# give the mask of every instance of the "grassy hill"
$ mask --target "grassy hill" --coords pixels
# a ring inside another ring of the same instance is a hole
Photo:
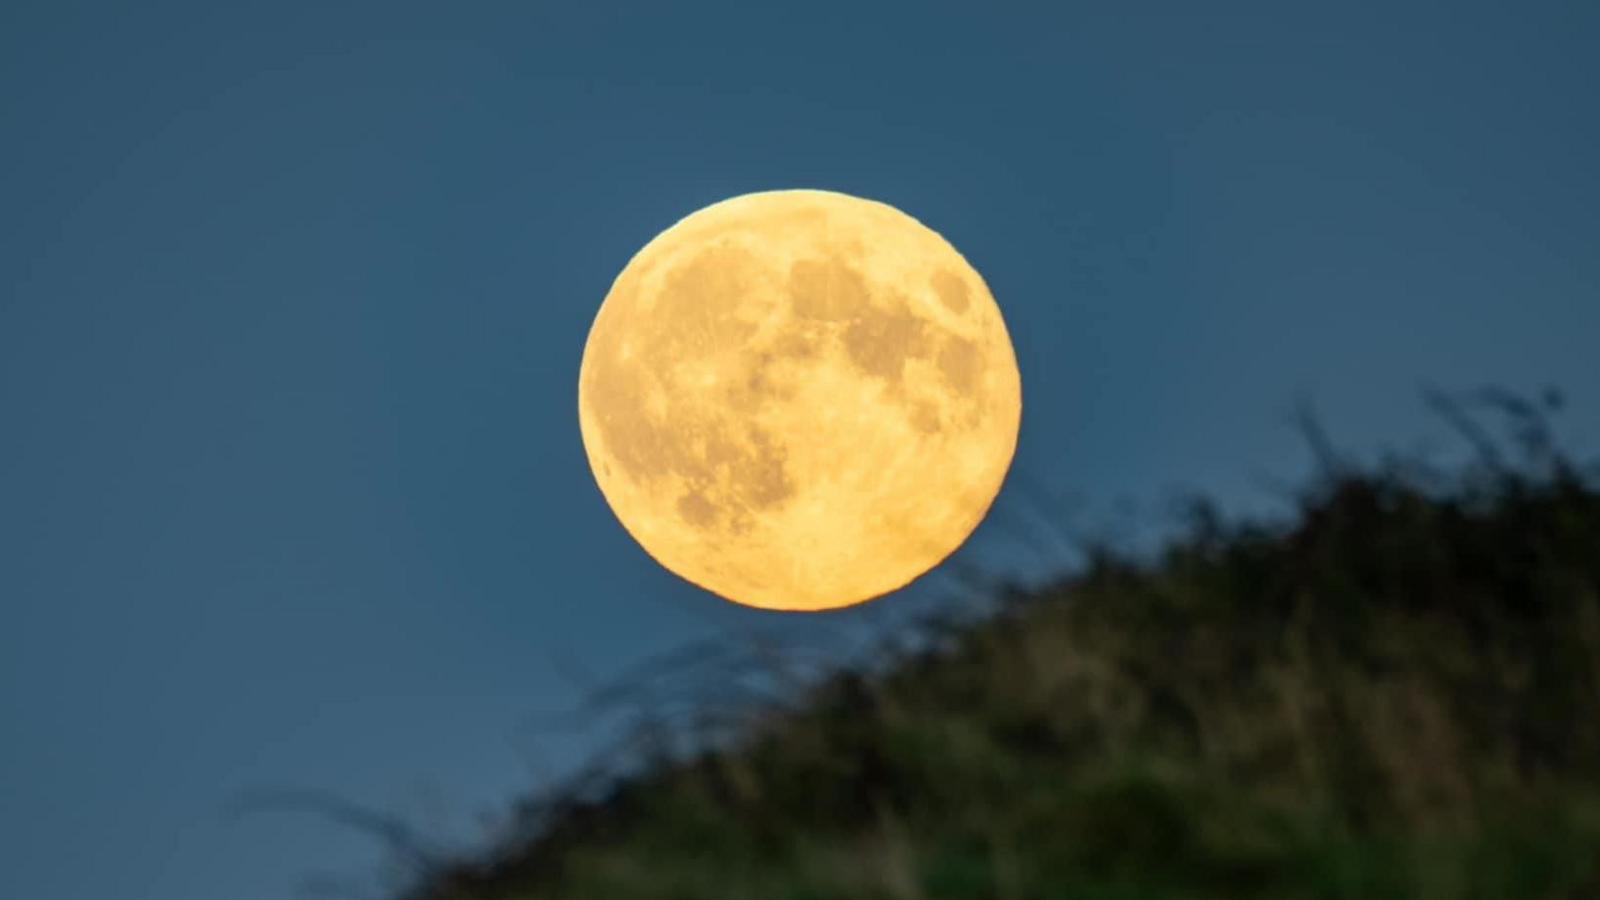
[[[827,900],[834,898],[1083,898],[1089,900],[1240,898],[1600,898],[1600,499],[1593,476],[1553,452],[1529,405],[1501,398],[1514,426],[1508,448],[1495,446],[1457,406],[1440,407],[1477,447],[1477,462],[1448,475],[1400,461],[1353,471],[1335,466],[1301,494],[1298,517],[1279,526],[1226,523],[1205,503],[1194,504],[1185,532],[1157,558],[1136,560],[1100,549],[1080,571],[1038,591],[1008,591],[991,616],[927,627],[923,640],[881,669],[835,672],[796,701],[767,705],[724,739],[690,753],[660,753],[598,791],[577,789],[529,805],[528,825],[476,858],[433,867],[405,895],[408,900],[510,900],[516,898]]]

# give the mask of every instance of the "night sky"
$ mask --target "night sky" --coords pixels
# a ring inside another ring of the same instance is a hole
[[[656,566],[619,527],[589,476],[576,421],[576,377],[586,331],[613,278],[637,248],[685,214],[736,193],[788,187],[828,188],[892,203],[945,235],[987,279],[1012,331],[1024,382],[1024,423],[1011,480],[967,553],[990,567],[1047,565],[1014,537],[1045,495],[1072,497],[1089,524],[1197,487],[1239,509],[1271,506],[1271,482],[1305,473],[1308,454],[1288,415],[1300,397],[1313,400],[1332,436],[1355,453],[1443,436],[1419,400],[1422,385],[1567,389],[1563,432],[1579,450],[1600,446],[1600,7],[1593,3],[1358,5],[1212,4],[904,4],[533,4],[88,4],[9,0],[0,19],[0,897],[260,900],[285,896],[319,870],[361,879],[375,870],[368,839],[310,816],[228,814],[241,791],[317,787],[470,837],[475,818],[580,758],[585,739],[529,736],[529,716],[575,702],[574,666],[600,679],[691,639],[735,630],[821,627],[715,600]],[[828,624],[854,623],[934,591],[937,577]]]

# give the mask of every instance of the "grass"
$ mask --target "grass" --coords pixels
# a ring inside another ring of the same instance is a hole
[[[404,893],[406,900],[712,900],[894,900],[955,898],[1125,900],[1456,898],[1600,898],[1600,498],[1593,477],[1553,451],[1534,404],[1488,394],[1513,425],[1510,450],[1488,439],[1462,403],[1434,397],[1435,407],[1478,448],[1474,465],[1448,473],[1396,460],[1354,471],[1326,455],[1324,475],[1300,494],[1295,519],[1276,525],[1227,522],[1206,502],[1192,503],[1183,532],[1158,557],[1136,559],[1095,547],[1081,570],[1037,590],[1003,589],[988,616],[932,623],[886,666],[838,670],[801,693],[754,706],[723,736],[674,751],[661,746],[625,771],[527,803],[524,826],[477,857],[433,865]]]

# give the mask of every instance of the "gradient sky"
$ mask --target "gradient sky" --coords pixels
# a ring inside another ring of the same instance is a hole
[[[562,658],[600,677],[697,636],[732,628],[791,629],[794,618],[733,608],[659,570],[615,523],[589,476],[575,419],[576,374],[586,330],[611,281],[637,247],[687,212],[747,190],[817,186],[900,206],[949,238],[988,279],[1012,330],[1024,378],[1025,418],[1013,478],[979,536],[1001,557],[1031,488],[1075,494],[1093,511],[1189,485],[1245,507],[1264,498],[1263,479],[1305,472],[1307,455],[1286,417],[1297,395],[1314,398],[1335,438],[1358,451],[1438,433],[1419,403],[1419,385],[1567,388],[1570,440],[1594,449],[1600,408],[1600,7],[1593,3],[1374,5],[1158,4],[901,5],[867,3],[581,4],[99,4],[8,0],[0,14],[0,896],[31,900],[281,898],[323,869],[362,879],[374,863],[365,838],[304,815],[226,816],[239,791],[303,785],[439,822],[467,820],[578,757],[583,741],[529,741],[526,718],[577,698]]]

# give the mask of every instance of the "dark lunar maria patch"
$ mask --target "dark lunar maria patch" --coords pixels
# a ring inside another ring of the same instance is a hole
[[[940,270],[931,279],[932,286],[942,303],[955,314],[963,313],[969,306],[969,297],[965,282],[959,275],[948,270]]]
[[[870,306],[862,311],[862,315],[851,321],[844,334],[845,347],[852,362],[868,374],[891,381],[900,380],[907,359],[926,355],[929,348],[926,324],[910,311],[903,298],[896,298],[895,305],[889,308]]]
[[[980,366],[978,347],[973,341],[953,336],[944,345],[940,352],[938,360],[939,368],[949,384],[964,395],[971,395],[976,387]]]
[[[801,259],[790,267],[788,289],[796,315],[803,318],[830,321],[841,321],[851,319],[870,304],[869,290],[860,273],[839,261],[831,259]]]

